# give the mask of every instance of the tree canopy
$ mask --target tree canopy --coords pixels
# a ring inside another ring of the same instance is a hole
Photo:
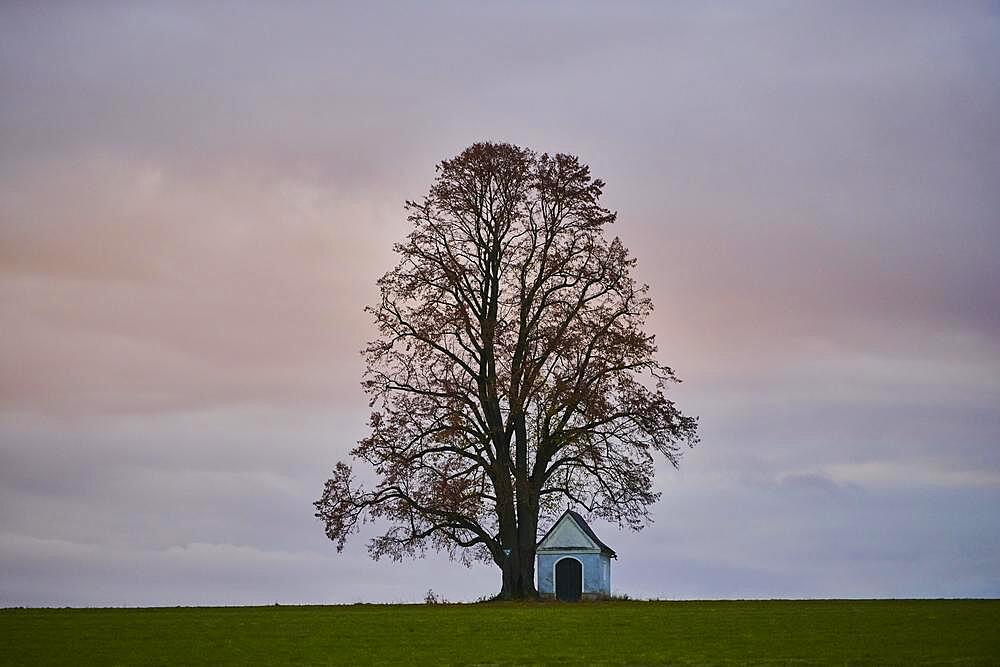
[[[339,550],[364,521],[378,521],[389,528],[369,543],[371,556],[399,559],[435,548],[465,561],[490,560],[502,568],[504,597],[533,597],[535,548],[539,528],[568,504],[623,527],[641,529],[660,494],[654,490],[655,454],[677,466],[682,448],[697,443],[696,419],[682,414],[668,396],[669,385],[679,381],[671,368],[658,360],[654,336],[644,330],[653,307],[647,288],[631,276],[636,262],[619,239],[605,236],[617,215],[599,204],[604,186],[576,156],[541,154],[506,143],[477,143],[452,159],[441,162],[427,196],[404,204],[413,230],[395,249],[400,262],[378,281],[382,299],[368,309],[379,332],[363,351],[367,367],[362,383],[371,403],[370,432],[350,454],[373,468],[377,482],[371,489],[359,485],[349,464],[338,462],[316,506],[316,514]]]

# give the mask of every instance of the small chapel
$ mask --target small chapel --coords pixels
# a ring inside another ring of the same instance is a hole
[[[576,512],[567,509],[561,517],[555,522],[542,539],[537,549],[537,589],[541,597],[554,598],[565,601],[603,599],[611,596],[611,559],[617,558],[616,553],[599,539],[584,518]]]

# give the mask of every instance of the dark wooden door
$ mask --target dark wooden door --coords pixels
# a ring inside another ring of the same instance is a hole
[[[577,601],[581,598],[582,588],[582,564],[574,558],[568,557],[558,561],[555,568],[555,585],[557,599],[565,601]]]

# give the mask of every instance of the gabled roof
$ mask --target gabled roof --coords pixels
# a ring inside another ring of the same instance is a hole
[[[612,558],[617,558],[616,552],[599,539],[587,522],[581,515],[574,511],[567,509],[552,525],[539,542],[539,546],[544,543],[557,527],[567,517],[599,548],[602,553]]]

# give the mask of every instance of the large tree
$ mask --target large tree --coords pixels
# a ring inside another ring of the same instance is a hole
[[[671,369],[657,360],[654,337],[643,329],[653,307],[646,290],[630,275],[635,262],[618,238],[608,239],[604,232],[617,216],[599,203],[604,184],[574,155],[542,155],[510,144],[478,143],[440,165],[427,197],[405,203],[412,229],[405,242],[395,245],[400,263],[380,279],[381,302],[369,308],[379,333],[363,352],[368,367],[362,383],[371,403],[370,432],[350,454],[374,467],[376,483],[369,489],[359,485],[349,465],[338,462],[315,508],[338,552],[364,521],[378,521],[389,530],[369,543],[371,556],[397,559],[439,549],[466,562],[493,561],[502,571],[503,598],[535,597],[534,567],[539,525],[550,522],[565,505],[575,505],[598,517],[637,530],[649,519],[648,507],[661,495],[653,489],[656,452],[676,467],[682,447],[696,443],[696,419],[682,414],[667,396],[668,385],[678,381]]]

